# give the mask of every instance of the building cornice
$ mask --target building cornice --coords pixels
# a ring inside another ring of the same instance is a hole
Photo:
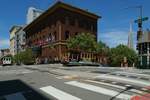
[[[102,17],[100,16],[99,16],[93,13],[87,11],[73,6],[65,3],[63,3],[59,1],[60,2],[58,2],[51,7],[43,13],[28,25],[23,29],[25,31],[29,29],[36,24],[42,20],[47,16],[51,14],[57,10],[59,8],[63,8],[67,10],[81,14],[85,16],[92,17],[90,18],[97,19]]]

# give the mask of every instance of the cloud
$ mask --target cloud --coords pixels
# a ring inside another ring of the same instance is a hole
[[[127,45],[128,39],[128,31],[113,30],[109,30],[111,31],[104,32],[99,35],[99,40],[101,40],[107,44],[108,46],[113,47],[118,46],[116,45],[122,44]]]
[[[6,48],[7,47],[8,49],[9,45],[9,39],[0,39],[0,48]]]

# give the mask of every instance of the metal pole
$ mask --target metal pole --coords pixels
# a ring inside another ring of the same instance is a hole
[[[140,9],[140,18],[142,19],[143,7],[141,4]]]

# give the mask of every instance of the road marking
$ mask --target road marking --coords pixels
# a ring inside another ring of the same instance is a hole
[[[84,80],[88,82],[96,83],[109,86],[121,89],[125,89],[125,87],[117,85],[115,85],[107,83],[95,81],[89,80]]]
[[[55,88],[56,87],[49,86],[44,87],[40,88],[41,90],[54,97],[59,100],[83,100],[79,98],[67,93]]]
[[[63,79],[63,76],[57,76],[59,77],[55,77],[58,79]]]
[[[100,87],[99,87],[92,85],[88,84],[75,81],[69,81],[71,82],[66,82],[64,83],[70,85],[74,86],[88,90],[94,92],[102,94],[107,95],[114,97],[115,95],[119,94],[119,92],[112,90]],[[119,95],[115,98],[123,99],[127,98],[125,99],[129,99],[133,96],[126,94],[123,93]]]
[[[140,90],[148,91],[150,89],[143,88]]]
[[[111,82],[112,84],[116,84],[118,82]]]
[[[141,85],[142,86],[150,86],[150,82],[146,81],[143,81],[135,79],[126,78],[124,77],[125,78],[114,76],[112,76],[108,75],[110,76],[106,75],[108,76],[104,75],[106,76],[103,75],[95,77],[97,79],[105,79],[103,78],[108,79],[124,82],[128,82]]]
[[[68,75],[70,76],[67,75],[65,76],[60,76],[55,78],[60,79],[75,79],[79,77],[76,75]]]
[[[13,94],[4,96],[5,99],[8,100],[26,100],[24,96],[23,97],[22,93],[17,93]]]
[[[133,72],[124,72],[120,71],[122,72],[118,71],[114,73],[119,74],[131,75],[135,75],[141,77],[143,76],[149,78],[150,76],[150,75],[146,74],[139,73]]]
[[[131,85],[127,85],[129,84],[125,85],[127,87],[131,87]]]
[[[117,88],[122,89],[126,89],[126,87],[112,84],[108,83],[101,82],[89,80],[85,80],[85,81],[95,83],[104,85]],[[140,94],[144,93],[144,92],[139,90],[133,89],[132,89],[128,91],[134,92]]]

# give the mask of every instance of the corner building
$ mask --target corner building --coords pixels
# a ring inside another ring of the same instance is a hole
[[[67,48],[66,41],[67,39],[72,37],[78,34],[83,33],[90,33],[94,35],[95,35],[95,41],[97,41],[97,22],[99,18],[102,18],[99,16],[94,14],[76,7],[60,2],[58,2],[55,4],[43,13],[37,18],[27,26],[23,29],[26,33],[26,44],[28,48],[32,48],[33,51],[37,53],[37,57],[44,58],[57,59],[61,60],[61,59],[68,50]]]

